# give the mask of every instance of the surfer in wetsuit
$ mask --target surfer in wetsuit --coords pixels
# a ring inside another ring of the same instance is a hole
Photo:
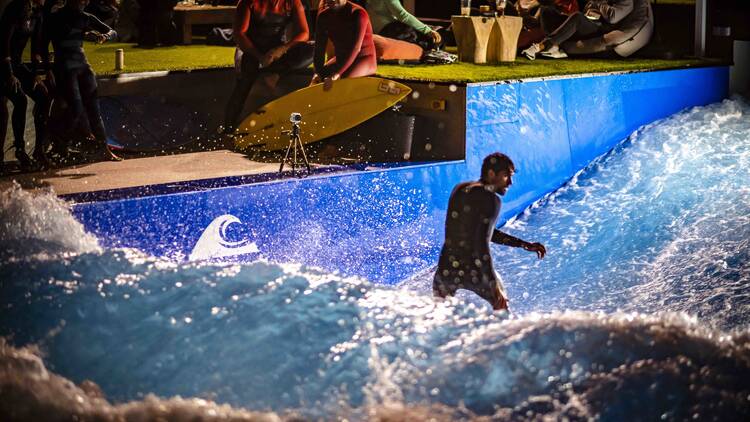
[[[373,42],[373,33],[368,14],[363,8],[346,0],[323,0],[324,7],[319,13],[316,24],[314,65],[315,73],[312,84],[323,82],[326,90],[330,89],[334,81],[343,78],[352,78],[373,75],[377,67],[376,51]],[[325,56],[326,47],[329,39],[333,45],[336,56],[325,62]]]
[[[62,8],[49,14],[47,18],[46,31],[47,39],[53,43],[55,57],[54,70],[59,94],[68,106],[69,119],[61,131],[69,134],[68,139],[88,118],[88,125],[98,145],[102,158],[113,161],[121,161],[121,158],[112,153],[107,143],[107,138],[99,107],[96,77],[86,58],[83,46],[84,39],[102,43],[116,39],[116,32],[93,15],[83,12],[90,0],[68,0]],[[45,42],[45,51],[49,43]]]
[[[25,139],[27,95],[35,102],[33,112],[36,136],[34,159],[43,166],[48,165],[45,157],[47,120],[51,106],[50,93],[55,78],[49,72],[47,53],[42,51],[43,35],[43,0],[13,0],[5,8],[0,19],[0,57],[3,62],[0,71],[0,97],[7,97],[14,104],[11,122],[14,136],[15,155],[23,171],[35,168],[25,149]],[[31,65],[23,64],[22,53],[31,40]],[[41,77],[44,72],[48,72],[46,80]],[[6,115],[8,109],[4,109]]]
[[[266,75],[265,79],[269,88],[274,88],[281,74],[294,70],[306,68],[313,62],[313,46],[307,42],[309,38],[309,31],[304,8],[300,0],[240,0],[237,5],[237,10],[234,23],[234,37],[238,47],[242,52],[240,74],[225,110],[225,133],[229,133],[236,125],[246,99],[256,79],[262,73]],[[286,29],[291,23],[294,27],[293,36],[287,41],[285,34]]]
[[[530,243],[494,229],[502,205],[499,196],[504,195],[511,184],[515,168],[509,157],[500,153],[494,153],[484,158],[480,181],[458,183],[451,194],[448,206],[445,229],[445,238],[433,284],[433,293],[437,297],[453,296],[458,289],[464,289],[472,291],[489,302],[495,310],[508,310],[507,298],[500,279],[493,267],[489,246],[490,242],[520,248],[536,253],[540,259],[546,255],[546,248],[540,243]]]

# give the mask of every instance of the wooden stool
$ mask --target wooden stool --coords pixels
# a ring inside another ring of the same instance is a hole
[[[487,62],[493,63],[504,62],[510,62],[515,61],[519,36],[523,25],[523,19],[515,16],[502,16],[494,18],[495,22],[492,28],[487,49]]]
[[[488,45],[490,40],[490,35],[493,29],[496,25],[496,19],[488,17],[452,16],[453,31],[457,42],[458,50],[459,60],[463,62],[470,62],[480,64],[487,62]]]

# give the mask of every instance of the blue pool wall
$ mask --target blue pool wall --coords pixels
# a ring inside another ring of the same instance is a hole
[[[729,71],[727,66],[666,71],[588,76],[507,83],[471,84],[466,87],[466,155],[465,160],[359,169],[353,168],[332,174],[322,174],[302,179],[290,178],[246,184],[196,183],[176,191],[168,186],[148,188],[157,195],[112,199],[112,192],[67,197],[76,203],[72,209],[77,218],[108,247],[130,247],[178,261],[187,259],[205,228],[223,214],[235,216],[242,222],[228,226],[227,239],[231,241],[249,240],[260,250],[231,259],[250,262],[261,258],[280,262],[301,263],[344,275],[363,277],[373,282],[393,284],[434,266],[442,241],[445,212],[452,187],[458,182],[477,178],[483,157],[497,150],[510,155],[518,167],[514,184],[503,199],[502,222],[524,210],[527,206],[562,185],[592,160],[611,149],[641,126],[689,107],[718,102],[727,97]]]

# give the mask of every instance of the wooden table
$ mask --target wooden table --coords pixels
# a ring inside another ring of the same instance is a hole
[[[460,61],[480,64],[485,63],[509,62],[515,60],[518,40],[523,22],[522,18],[513,16],[490,17],[470,16],[452,16],[453,31],[457,42]]]
[[[182,33],[182,40],[183,44],[192,44],[192,25],[200,24],[227,25],[233,24],[236,8],[236,6],[220,6],[198,5],[177,5],[174,9],[175,20]]]

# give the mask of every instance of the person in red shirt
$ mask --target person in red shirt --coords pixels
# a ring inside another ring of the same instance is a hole
[[[314,63],[315,73],[312,84],[323,82],[326,90],[332,86],[333,82],[341,78],[352,78],[373,75],[377,68],[376,50],[373,41],[373,33],[369,17],[365,9],[346,0],[323,0],[323,7],[318,16],[316,25]],[[326,47],[330,39],[336,55],[325,62]]]
[[[235,126],[247,97],[255,81],[261,73],[265,75],[268,86],[274,86],[281,75],[287,72],[308,67],[312,61],[313,47],[308,43],[309,31],[304,8],[300,0],[239,0],[234,25],[234,36],[238,49],[242,51],[240,75],[225,110],[225,133],[229,133]],[[294,28],[291,36],[287,37],[286,30],[290,25]]]

